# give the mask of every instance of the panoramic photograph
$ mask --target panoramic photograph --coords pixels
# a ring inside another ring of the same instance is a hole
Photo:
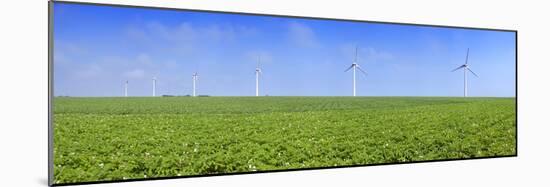
[[[311,169],[499,157],[516,155],[516,107],[516,32],[499,30],[307,18],[184,10],[99,5],[56,2],[52,5],[51,92],[53,146],[53,184],[62,184],[247,173],[303,169]]]

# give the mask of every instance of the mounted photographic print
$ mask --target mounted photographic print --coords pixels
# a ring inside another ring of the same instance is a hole
[[[517,155],[516,50],[517,31],[507,30],[349,20],[193,10],[52,1],[50,5],[49,111],[50,185],[65,185],[282,171],[502,157]]]

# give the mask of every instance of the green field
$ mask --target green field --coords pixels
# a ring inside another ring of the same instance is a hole
[[[516,155],[516,125],[515,98],[468,98],[428,97],[210,97],[120,98],[81,98],[55,97],[54,102],[54,166],[55,183],[62,183],[175,176],[304,168],[418,161],[512,155]]]

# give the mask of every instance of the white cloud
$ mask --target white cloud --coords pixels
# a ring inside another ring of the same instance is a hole
[[[176,68],[178,67],[178,63],[177,62],[173,60],[168,60],[170,61],[164,61],[162,64],[164,68],[170,68],[168,69]]]
[[[357,61],[360,63],[377,63],[381,61],[385,61],[392,60],[395,58],[393,54],[387,51],[384,51],[371,46],[365,47],[363,47],[359,46],[358,51],[357,57]],[[355,49],[356,45],[347,44],[341,46],[340,49],[344,55],[350,62],[354,60],[355,56]]]
[[[150,65],[151,65],[153,61],[152,61],[150,56],[148,54],[142,53],[140,54],[136,57],[138,62],[143,64]]]
[[[84,54],[86,51],[78,45],[76,45],[76,44],[63,41],[56,40],[55,43],[55,47],[63,51],[65,51],[72,54]]]
[[[255,64],[260,60],[262,64],[269,64],[273,62],[273,57],[269,52],[260,50],[256,50],[258,51],[249,51],[244,54],[246,60],[254,64]]]
[[[184,42],[185,41],[192,41],[196,39],[197,32],[195,28],[189,23],[184,22],[178,25],[173,27],[167,26],[161,23],[157,22],[149,22],[144,29],[146,34],[147,33],[149,37],[159,37],[165,40],[170,41]]]
[[[218,25],[211,25],[207,27],[201,29],[201,33],[213,40],[217,41],[224,40],[230,40],[234,39],[234,35],[235,35],[234,31],[232,27],[222,28]]]
[[[363,50],[367,51],[364,53],[367,55],[366,58],[372,60],[379,61],[379,60],[383,61],[387,60],[391,60],[395,57],[392,54],[386,51],[382,51],[372,47],[363,48]]]
[[[291,22],[288,26],[288,36],[290,40],[290,41],[299,46],[304,47],[317,47],[320,45],[313,30],[309,27],[307,25],[296,22]]]
[[[199,42],[224,41],[233,40],[240,36],[247,36],[254,35],[257,33],[256,29],[243,26],[237,26],[229,24],[194,25],[188,22],[183,22],[177,25],[173,26],[166,25],[160,22],[152,21],[140,26],[132,26],[127,29],[127,34],[130,38],[142,40],[143,41],[158,42],[159,39],[169,43],[194,42]]]
[[[74,76],[81,79],[85,79],[98,77],[103,71],[103,70],[99,65],[95,64],[91,64],[84,67],[84,68],[80,70],[75,72]]]
[[[126,31],[126,35],[130,40],[138,45],[137,47],[144,49],[160,50],[167,52],[175,53],[179,55],[188,55],[192,56],[200,52],[206,46],[214,44],[214,45],[229,42],[233,42],[241,38],[254,36],[259,32],[254,28],[245,26],[229,24],[213,24],[199,25],[188,22],[182,22],[178,24],[167,24],[156,21],[151,21],[142,24],[129,26]]]
[[[145,75],[145,74],[144,70],[140,69],[133,69],[135,70],[128,71],[122,74],[126,78],[139,79],[144,77]]]
[[[188,41],[192,40],[196,38],[197,33],[193,27],[190,23],[182,23],[176,28],[175,33],[176,33],[175,36],[176,37],[180,40]]]
[[[64,64],[70,62],[70,60],[65,51],[64,51],[59,50],[54,52],[54,56],[53,59],[54,59],[53,63],[57,65],[60,64]]]
[[[55,45],[54,52],[53,51],[54,57],[54,64],[65,64],[73,62],[72,60],[79,56],[85,55],[87,51],[85,50],[81,47],[80,46],[73,43],[67,42],[60,40],[56,40],[54,41]]]
[[[126,29],[126,35],[131,38],[131,39],[135,41],[138,40],[148,40],[148,36],[144,29],[142,29],[135,27],[128,27],[130,28]]]

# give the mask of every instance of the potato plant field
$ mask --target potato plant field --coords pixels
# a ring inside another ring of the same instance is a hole
[[[133,97],[103,98],[55,97],[54,102],[54,183],[65,183],[195,175],[292,169],[374,164],[516,155],[516,121],[515,98],[462,98],[440,97]]]

